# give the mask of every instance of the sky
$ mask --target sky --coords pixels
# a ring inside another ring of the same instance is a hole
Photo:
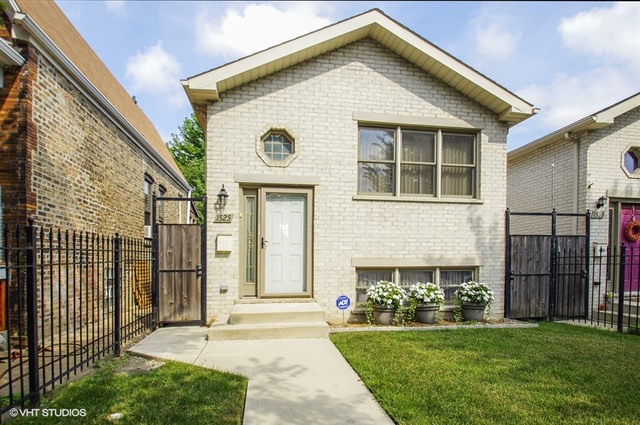
[[[179,81],[248,55],[376,7],[434,44],[540,109],[538,114],[509,130],[507,147],[512,150],[609,106],[640,91],[640,3],[623,2],[263,2],[56,0],[58,5],[93,49],[152,121],[165,141],[170,141],[192,109]]]

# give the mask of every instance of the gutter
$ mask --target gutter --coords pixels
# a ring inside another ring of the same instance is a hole
[[[597,115],[591,115],[542,137],[516,149],[508,153],[508,159],[510,160],[515,159],[526,154],[527,153],[551,143],[556,140],[563,139],[565,138],[565,134],[574,132],[583,129],[583,127],[588,127],[592,124],[597,123],[598,117]]]
[[[59,62],[64,70],[71,76],[70,80],[77,82],[76,86],[91,100],[94,105],[108,117],[144,152],[162,169],[180,186],[186,191],[191,189],[189,185],[150,144],[135,128],[77,68],[55,44],[49,39],[44,31],[27,15],[23,13],[15,13],[13,22],[21,26]]]
[[[2,65],[7,66],[22,66],[26,60],[22,56],[7,43],[5,39],[0,39],[0,57]]]

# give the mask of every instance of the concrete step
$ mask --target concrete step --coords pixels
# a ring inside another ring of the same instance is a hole
[[[307,338],[328,338],[329,328],[325,318],[325,310],[315,302],[278,302],[270,303],[262,301],[255,303],[239,303],[235,305],[229,315],[219,316],[209,330],[208,336],[209,340],[239,340],[262,339]]]
[[[247,324],[233,325],[227,323],[215,324],[209,329],[208,336],[208,340],[242,340],[265,339],[289,339],[293,338],[320,339],[328,338],[329,332],[329,327],[326,322],[315,321],[311,322],[299,322]]]
[[[593,320],[599,320],[597,321],[616,323],[618,318],[618,311],[616,305],[616,309],[612,311],[609,307],[607,310],[598,310],[596,309],[592,310],[592,316]],[[636,322],[640,322],[640,317],[637,313],[633,314],[628,314],[625,309],[623,316],[623,322],[635,324]]]
[[[325,311],[319,304],[306,302],[307,303],[267,303],[245,304],[235,304],[229,317],[229,325],[259,324],[274,323],[292,323],[325,322]]]

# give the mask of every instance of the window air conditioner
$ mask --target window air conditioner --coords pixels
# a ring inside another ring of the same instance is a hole
[[[152,226],[150,225],[145,225],[144,228],[144,237],[150,239],[152,238]]]

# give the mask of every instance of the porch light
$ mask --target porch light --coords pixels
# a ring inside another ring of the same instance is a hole
[[[227,200],[229,196],[225,189],[224,184],[223,184],[217,196],[218,200],[218,205],[222,207],[226,206]]]
[[[605,206],[607,202],[608,198],[606,196],[602,196],[597,200],[596,204],[596,208],[599,209]]]

